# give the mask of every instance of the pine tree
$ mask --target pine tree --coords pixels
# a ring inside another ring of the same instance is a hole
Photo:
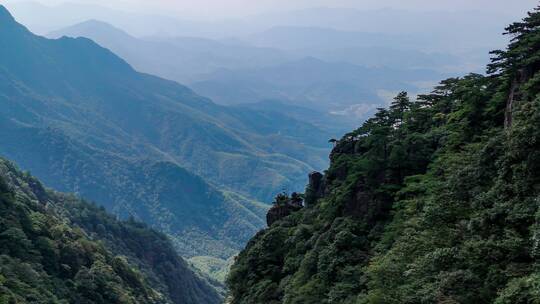
[[[407,111],[410,110],[412,104],[408,96],[408,93],[403,91],[398,94],[394,99],[390,106],[390,117],[393,121],[395,124],[400,125],[403,123],[404,116]]]

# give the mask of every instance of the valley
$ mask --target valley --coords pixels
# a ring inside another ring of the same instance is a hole
[[[310,3],[248,2],[244,0],[167,2],[57,0],[8,0],[0,5],[0,303],[167,304],[333,303],[338,304],[459,303],[536,304],[540,298],[538,262],[539,208],[539,94],[540,10],[527,0],[511,4],[497,0],[488,4],[423,2],[377,4],[321,1]]]

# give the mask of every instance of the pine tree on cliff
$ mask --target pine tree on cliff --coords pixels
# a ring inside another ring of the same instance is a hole
[[[516,22],[507,27],[505,35],[509,35],[513,38],[505,51],[500,50],[491,52],[495,56],[488,68],[489,73],[502,79],[501,89],[510,93],[506,101],[505,120],[505,127],[510,127],[512,123],[512,115],[517,103],[523,100],[528,100],[540,92],[540,76],[536,73],[540,68],[540,55],[538,51],[540,48],[540,7],[538,7],[520,22]]]

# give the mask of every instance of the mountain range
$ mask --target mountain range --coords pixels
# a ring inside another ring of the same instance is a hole
[[[235,37],[243,37],[265,31],[274,27],[315,27],[345,31],[388,34],[418,35],[425,38],[436,38],[432,40],[424,39],[418,41],[420,48],[456,52],[474,49],[484,49],[496,46],[504,47],[505,39],[500,36],[501,24],[509,23],[519,17],[516,10],[504,12],[495,12],[488,10],[460,10],[448,11],[394,9],[390,8],[360,10],[348,7],[326,7],[322,6],[288,11],[280,11],[222,20],[195,20],[189,16],[171,16],[172,12],[129,12],[89,3],[66,2],[47,6],[34,1],[6,1],[8,8],[35,32],[43,34],[91,19],[96,19],[113,24],[139,37],[159,35],[168,36],[192,36],[216,39]],[[531,4],[532,0],[527,0],[515,4],[525,11]],[[455,39],[460,37],[468,43],[455,44]],[[31,13],[39,10],[39,17]],[[469,30],[472,24],[474,31]]]
[[[169,235],[183,257],[209,256],[227,260],[262,226],[266,206],[257,201],[269,201],[276,191],[300,189],[305,181],[305,173],[325,166],[329,134],[310,124],[275,112],[219,106],[177,83],[137,72],[129,65],[110,51],[85,38],[64,38],[53,40],[34,35],[15,21],[5,8],[0,7],[0,39],[5,43],[0,49],[0,154],[14,161],[40,178],[48,186],[61,191],[72,192],[102,204],[121,218],[134,217]]]
[[[137,38],[116,27],[104,22],[95,20],[90,20],[51,32],[47,36],[53,38],[59,38],[63,36],[72,37],[83,37],[91,39],[116,53],[140,71],[156,75],[183,83],[188,83],[199,80],[201,76],[225,68],[252,68],[268,66],[286,62],[297,57],[277,49],[253,47],[243,44],[197,37],[183,37],[165,38],[155,37]]]
[[[351,107],[375,107],[383,105],[387,102],[381,94],[385,92],[394,92],[403,89],[418,90],[418,83],[429,82],[440,74],[432,70],[420,69],[408,69],[404,70],[382,67],[372,68],[364,67],[342,62],[331,63],[312,57],[308,57],[300,60],[264,68],[236,70],[230,70],[222,69],[208,76],[206,80],[195,82],[190,85],[193,89],[224,104],[237,104],[239,100],[248,103],[254,103],[266,99],[282,100],[287,104],[300,106],[326,113],[335,113]],[[367,113],[359,113],[357,121],[361,121]]]
[[[121,30],[103,22],[91,20],[48,34],[51,38],[70,37],[87,37],[119,54],[137,69],[177,81],[185,82],[198,93],[209,97],[218,104],[232,105],[256,103],[273,99],[285,105],[293,105],[320,112],[324,115],[344,113],[349,115],[335,115],[332,123],[323,125],[324,129],[331,127],[337,120],[342,126],[341,131],[351,127],[350,121],[360,122],[370,111],[386,102],[380,92],[392,92],[404,89],[415,91],[421,90],[422,84],[440,78],[445,67],[457,64],[458,60],[450,56],[392,49],[390,45],[399,45],[395,36],[349,32],[312,28],[275,28],[250,38],[245,42],[234,40],[220,41],[200,38],[180,37],[158,37],[136,38]],[[399,53],[401,57],[398,64],[388,58]],[[289,111],[285,106],[280,113],[287,115]],[[312,53],[328,60],[312,57]],[[295,115],[296,119],[311,121]],[[360,62],[361,66],[351,62]],[[373,58],[380,58],[379,63]]]

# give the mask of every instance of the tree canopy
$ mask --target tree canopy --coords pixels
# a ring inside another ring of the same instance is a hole
[[[508,49],[496,52],[487,76],[476,74],[444,80],[429,94],[421,95],[411,101],[404,91],[398,95],[388,109],[381,109],[360,127],[339,140],[331,155],[331,164],[324,176],[324,195],[313,204],[281,220],[257,235],[239,256],[228,279],[232,304],[257,303],[517,303],[540,303],[539,229],[540,225],[540,69],[540,12],[537,8],[523,20],[508,27],[506,32],[513,37]]]

